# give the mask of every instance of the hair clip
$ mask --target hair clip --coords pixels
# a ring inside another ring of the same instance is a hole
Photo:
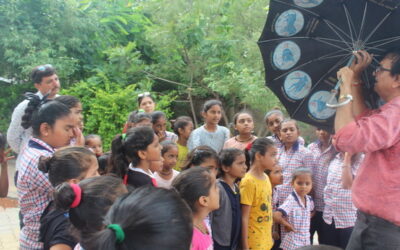
[[[146,92],[138,94],[138,97],[150,96],[151,95],[150,92]]]
[[[253,143],[251,142],[249,143],[248,143],[245,149],[249,151],[251,150],[252,146]]]
[[[108,227],[106,228],[108,228],[114,231],[116,236],[117,242],[117,243],[121,243],[123,242],[125,238],[125,234],[123,230],[120,225],[116,224],[110,224],[106,226]]]
[[[75,194],[75,196],[74,200],[70,206],[70,208],[77,208],[75,207],[79,206],[80,202],[81,202],[82,190],[78,184],[70,183],[70,185]]]
[[[121,133],[121,137],[122,141],[125,141],[126,139],[126,133],[123,133],[122,135]]]

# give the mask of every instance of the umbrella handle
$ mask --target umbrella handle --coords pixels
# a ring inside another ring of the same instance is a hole
[[[338,90],[340,86],[342,83],[342,79],[339,79],[335,87],[331,90],[331,94],[332,93],[330,98],[326,104],[327,107],[335,109],[343,106],[346,105],[352,101],[352,98],[347,96],[343,98],[345,98],[345,100],[343,102],[333,103],[337,94],[338,94]],[[352,64],[355,59],[355,57],[356,56],[352,55],[348,62],[346,66],[348,67]]]

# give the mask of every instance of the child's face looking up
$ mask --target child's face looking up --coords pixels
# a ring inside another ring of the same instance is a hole
[[[302,174],[298,176],[292,181],[293,188],[296,190],[297,194],[301,197],[304,197],[311,191],[312,187],[312,178],[310,174]]]

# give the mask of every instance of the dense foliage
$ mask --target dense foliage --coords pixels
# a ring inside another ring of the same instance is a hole
[[[86,133],[97,133],[108,139],[118,133],[129,112],[137,107],[136,97],[139,92],[148,91],[157,92],[158,107],[171,115],[190,114],[200,123],[198,106],[206,98],[217,98],[223,100],[226,108],[225,123],[229,123],[233,114],[243,108],[250,108],[259,116],[267,110],[278,104],[278,100],[264,85],[262,60],[256,43],[265,21],[268,0],[165,0],[41,0],[0,0],[0,27],[2,35],[0,39],[0,77],[11,79],[12,83],[0,82],[0,131],[6,131],[13,107],[22,99],[22,92],[34,89],[29,79],[29,71],[36,65],[49,63],[57,66],[63,87],[63,93],[76,95],[80,97],[84,106]]]

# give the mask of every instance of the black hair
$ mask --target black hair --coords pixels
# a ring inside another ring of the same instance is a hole
[[[281,116],[283,119],[284,117],[284,116],[283,112],[277,107],[267,112],[264,117],[264,122],[267,122],[270,116],[275,114]]]
[[[5,136],[1,133],[0,134],[0,150],[4,150],[6,146],[6,140]]]
[[[260,153],[259,154],[264,156],[270,147],[275,146],[274,142],[271,140],[267,138],[257,138],[256,140],[252,142],[251,147],[249,150],[246,146],[245,152],[246,160],[246,164],[249,168],[253,162],[254,163],[256,153]]]
[[[299,127],[297,121],[294,119],[290,118],[286,118],[280,123],[282,124],[290,122],[293,122],[298,131],[299,131]]]
[[[90,134],[86,136],[85,137],[85,145],[88,145],[88,141],[90,141],[92,139],[98,138],[101,142],[101,136],[96,134]]]
[[[34,84],[35,83],[39,84],[42,82],[42,78],[45,77],[51,76],[57,73],[56,72],[55,68],[52,65],[48,64],[45,65],[40,65],[34,68],[31,72],[31,78]]]
[[[174,147],[178,148],[177,144],[171,141],[167,140],[168,141],[164,141],[160,143],[162,147],[161,154],[162,155],[163,155],[167,152],[173,147]]]
[[[107,171],[107,167],[111,158],[111,153],[109,152],[107,152],[97,158],[99,167],[98,171],[100,175],[104,175]]]
[[[124,250],[128,249],[137,250],[148,250],[152,249],[175,250],[186,250],[190,248],[193,229],[191,212],[187,205],[174,190],[161,189],[150,186],[145,186],[139,188],[117,200],[109,210],[105,218],[105,224],[116,224],[120,226],[124,233],[125,237],[121,243],[117,243],[116,233],[111,229],[106,228],[94,235],[85,246],[85,249],[92,250],[115,250],[113,249]]]
[[[112,142],[111,149],[111,155],[110,164],[108,167],[108,173],[113,173],[120,177],[124,177],[127,172],[130,162],[133,166],[137,166],[140,162],[140,159],[138,153],[141,150],[146,150],[149,145],[153,142],[155,136],[153,129],[149,127],[134,127],[136,128],[129,129],[124,137],[123,135],[117,135]]]
[[[81,200],[78,206],[74,208],[70,208],[76,197],[75,193],[70,184],[65,182],[57,186],[54,193],[54,201],[57,208],[64,210],[69,210],[69,219],[73,227],[73,233],[78,239],[81,245],[86,249],[86,245],[88,241],[89,236],[103,229],[104,226],[103,219],[109,209],[117,198],[122,195],[127,191],[125,186],[119,178],[111,176],[97,176],[82,180],[79,184],[78,184],[82,191]]]
[[[213,100],[209,100],[204,103],[202,108],[202,112],[206,112],[205,113],[214,106],[216,105],[220,106],[221,110],[223,108],[222,103],[222,102],[218,100],[212,99]]]
[[[38,168],[41,172],[48,173],[50,183],[54,186],[56,186],[62,183],[71,179],[83,179],[84,176],[92,163],[92,157],[96,157],[94,153],[88,149],[83,147],[67,147],[56,151],[51,157],[41,157],[39,161]]]
[[[154,103],[155,101],[155,100],[153,96],[149,93],[147,94],[148,93],[143,93],[142,96],[138,96],[138,100],[137,98],[138,103],[138,107],[139,107],[142,101],[145,97],[147,97],[151,98]]]
[[[231,167],[234,162],[238,156],[243,155],[244,155],[244,151],[236,148],[226,148],[228,149],[223,149],[220,153],[219,157],[221,166],[219,169],[218,177],[219,176],[224,176],[225,172],[223,171],[222,166]]]
[[[238,117],[242,114],[247,114],[251,116],[253,120],[253,116],[251,112],[247,110],[242,110],[240,111],[234,115],[233,120],[233,124],[236,125],[237,123]]]
[[[132,111],[128,117],[128,122],[134,123],[135,124],[147,119],[151,121],[152,121],[152,118],[150,114],[143,112],[137,111]]]
[[[214,176],[211,173],[209,169],[201,167],[196,166],[189,169],[180,173],[173,181],[172,186],[186,202],[189,206],[193,212],[197,212],[196,207],[196,203],[201,196],[208,196],[212,185]]]
[[[62,103],[68,107],[70,109],[75,107],[82,102],[76,97],[68,95],[63,95],[55,98],[54,100]]]
[[[308,168],[302,167],[301,167],[294,169],[292,172],[292,177],[291,182],[294,182],[298,176],[300,176],[306,174],[310,175],[312,178],[312,171]]]
[[[193,120],[188,116],[181,116],[177,118],[174,123],[173,128],[174,133],[178,135],[179,137],[179,129],[184,129],[189,123],[193,123]]]
[[[391,48],[387,50],[384,54],[384,55],[383,59],[387,58],[392,60],[392,64],[390,72],[390,74],[392,77],[400,74],[400,48],[396,47],[397,48]]]
[[[22,121],[21,124],[24,129],[29,129],[27,128],[32,127],[32,132],[34,136],[40,136],[40,124],[46,123],[51,126],[55,124],[57,120],[63,117],[70,115],[71,111],[65,104],[55,101],[49,101],[42,105],[42,100],[37,96],[32,98],[29,102],[24,114],[22,117]]]
[[[150,114],[151,116],[151,120],[154,125],[159,119],[163,117],[166,118],[166,116],[164,112],[160,111],[155,111]]]
[[[197,166],[201,165],[204,161],[210,158],[215,159],[215,160],[219,166],[219,159],[218,155],[215,150],[208,146],[203,145],[205,146],[199,146],[193,149],[187,156],[186,160],[181,169],[184,170],[191,168],[193,166]]]

